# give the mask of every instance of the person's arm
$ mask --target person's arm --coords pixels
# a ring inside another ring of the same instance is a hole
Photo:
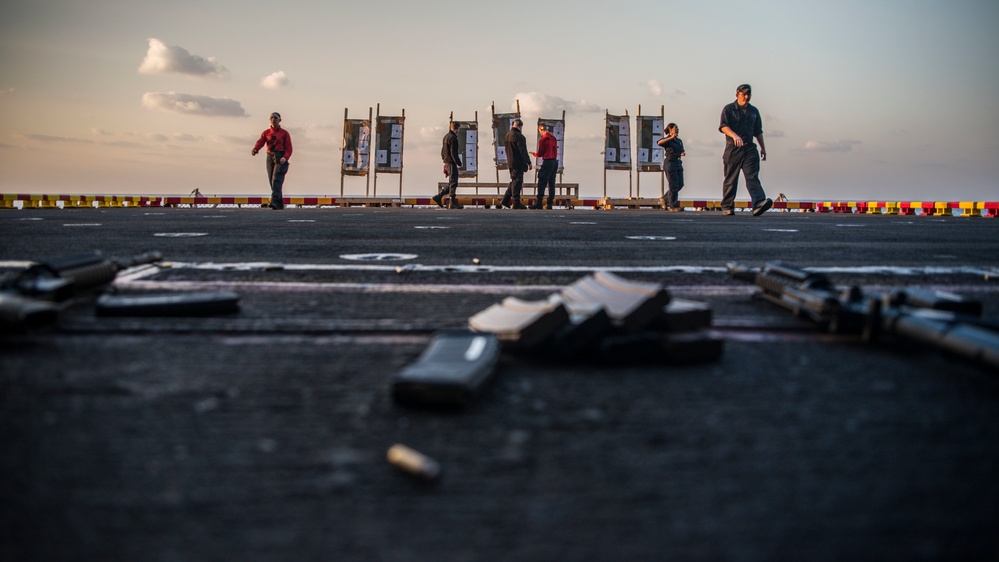
[[[744,145],[743,141],[740,136],[735,133],[729,126],[725,125],[720,128],[722,133],[732,138],[735,146],[740,147]]]
[[[293,150],[291,138],[290,133],[286,132],[288,131],[283,129],[284,131],[284,140],[285,150],[283,156],[280,161],[281,164],[283,164],[290,160]]]
[[[675,135],[671,130],[668,135],[663,137],[658,141],[657,140],[657,145],[661,146],[665,146],[665,144],[674,138],[675,138]]]
[[[721,132],[727,136],[732,138],[735,146],[740,147],[744,145],[742,138],[737,134],[734,131],[729,125],[729,115],[728,110],[731,106],[731,104],[723,109],[721,114],[719,130]]]
[[[450,139],[450,151],[453,162],[457,164],[459,167],[462,165],[462,161],[461,156],[459,152],[458,141],[456,134],[454,137]]]
[[[255,156],[264,145],[266,141],[266,129],[261,135],[257,142],[255,143],[254,147],[251,151],[251,155]]]
[[[523,161],[527,163],[527,170],[531,170],[533,167],[531,160],[526,147],[526,136],[520,145],[521,153]]]
[[[762,117],[757,108],[753,108],[756,113],[756,118],[754,122],[754,136],[760,148],[761,161],[766,161],[766,151],[763,138]]]

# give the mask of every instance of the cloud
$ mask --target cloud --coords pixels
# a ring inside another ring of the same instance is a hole
[[[562,111],[569,113],[595,113],[603,111],[598,105],[589,103],[584,100],[578,101],[571,101],[558,97],[536,92],[517,93],[515,98],[520,100],[521,113],[528,115],[535,115],[543,117],[555,117]],[[517,107],[513,104],[512,108]]]
[[[663,88],[662,83],[658,80],[653,79],[647,81],[646,85],[650,94],[654,96],[660,96],[663,92]]]
[[[810,140],[805,143],[804,150],[808,151],[829,152],[848,152],[852,150],[853,145],[861,144],[861,141],[853,140],[831,141],[814,141]]]
[[[145,58],[138,69],[139,73],[148,74],[177,73],[198,76],[212,76],[219,77],[228,75],[229,71],[218,63],[214,57],[206,58],[189,53],[186,49],[178,46],[169,46],[154,38],[149,38],[149,47]]]
[[[173,92],[148,92],[143,94],[142,105],[148,109],[174,112],[189,115],[197,115],[217,117],[244,117],[248,116],[239,101],[228,98],[220,98]]]
[[[11,94],[15,91],[13,87],[9,87],[4,89],[0,89],[0,96],[4,95]]]
[[[419,131],[419,136],[424,140],[439,140],[444,136],[448,129],[443,126],[422,126]]]
[[[284,88],[289,84],[289,80],[284,71],[277,71],[265,77],[261,80],[261,86],[265,88],[275,90]]]
[[[68,137],[38,134],[25,134],[24,137],[33,140],[46,143],[74,143],[91,144],[93,141],[85,139],[81,139],[72,137]]]

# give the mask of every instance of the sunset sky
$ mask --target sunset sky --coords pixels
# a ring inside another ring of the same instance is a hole
[[[536,118],[566,116],[565,182],[581,183],[581,195],[602,196],[604,113],[658,114],[665,105],[666,120],[677,122],[687,150],[685,198],[720,198],[723,137],[717,130],[720,112],[741,82],[753,84],[753,103],[761,110],[768,152],[760,177],[769,195],[801,199],[999,200],[999,70],[999,1],[985,0],[708,1],[641,0],[616,3],[510,0],[497,2],[371,0],[365,2],[216,0],[148,2],[129,0],[15,0],[0,20],[0,193],[117,193],[186,195],[196,187],[206,194],[267,195],[263,156],[249,154],[271,111],[280,111],[296,145],[285,195],[339,195],[343,110],[360,119],[380,102],[382,115],[405,115],[404,195],[431,195],[442,178],[439,151],[451,111],[459,120],[479,119],[480,181],[495,181],[490,132],[490,105],[505,113],[519,99],[529,143],[534,144]],[[628,172],[607,172],[609,195],[628,195]],[[398,175],[379,174],[378,195],[398,194]],[[642,195],[659,196],[660,180],[655,174],[641,174]],[[365,194],[364,178],[346,178],[347,195]],[[749,198],[740,181],[739,200]]]

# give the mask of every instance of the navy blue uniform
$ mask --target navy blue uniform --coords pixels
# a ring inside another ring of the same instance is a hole
[[[455,200],[459,174],[459,168],[462,162],[459,150],[459,140],[454,130],[449,130],[447,134],[443,137],[441,155],[444,164],[448,166],[448,185],[439,192],[438,197],[449,196],[453,202]]]
[[[501,205],[510,206],[511,202],[515,206],[521,206],[521,194],[523,186],[524,174],[529,168],[530,162],[530,156],[527,149],[526,139],[519,129],[511,128],[504,138],[507,159],[511,180],[505,193]]]
[[[740,171],[745,177],[746,185],[754,208],[767,198],[758,177],[760,168],[760,154],[754,138],[762,134],[762,120],[758,109],[747,102],[745,106],[740,107],[737,102],[732,102],[722,109],[719,131],[727,126],[741,138],[744,143],[742,147],[735,146],[734,140],[726,134],[726,145],[723,156],[724,179],[721,205],[724,210],[734,210],[738,179]]]
[[[667,208],[678,208],[678,192],[684,187],[684,178],[681,154],[685,152],[681,138],[675,137],[661,144],[664,150],[663,169],[666,176],[669,188],[666,194],[666,204]]]

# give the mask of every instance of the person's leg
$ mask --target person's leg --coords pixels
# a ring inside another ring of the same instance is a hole
[[[735,202],[737,191],[737,185],[739,174],[742,168],[743,152],[742,148],[727,143],[723,156],[723,174],[724,174],[721,206],[724,211],[734,211]]]
[[[545,187],[545,183],[547,179],[544,175],[544,165],[538,171],[537,181],[536,198],[535,202],[529,207],[533,209],[541,209],[543,206]]]
[[[449,179],[447,189],[450,200],[449,207],[452,208],[463,208],[463,206],[458,203],[456,198],[457,194],[458,176],[458,165],[455,163],[449,163]]]
[[[747,190],[751,198],[753,209],[762,204],[767,199],[763,188],[759,179],[760,163],[760,156],[757,148],[755,145],[751,147],[746,147],[746,155],[742,162],[742,173],[745,178]]]
[[[452,201],[455,200],[459,176],[459,168],[457,164],[453,163],[449,163],[450,170],[448,179],[447,192]]]
[[[511,177],[512,179],[510,187],[513,199],[513,208],[525,208],[521,202],[521,197],[524,178],[524,170],[511,170]]]
[[[553,205],[555,194],[555,185],[558,168],[558,159],[553,159],[546,162],[547,165],[550,161],[547,179],[548,192],[547,203],[549,210]]]
[[[537,195],[536,200],[532,208],[541,209],[545,198],[545,191],[549,181],[549,176],[551,167],[548,160],[547,160],[542,163],[541,167],[538,171]]]
[[[271,206],[275,208],[284,208],[283,197],[283,186],[288,169],[290,164],[287,162],[283,164],[276,163],[274,173],[272,184]]]
[[[270,201],[268,206],[272,208],[280,208],[283,204],[282,197],[283,175],[279,174],[282,167],[278,162],[280,157],[277,153],[268,152],[266,156],[266,167],[268,178],[268,183],[271,191],[270,196]],[[275,183],[279,181],[280,176],[280,183]]]
[[[515,184],[516,178],[515,176],[516,172],[511,168],[507,171],[509,171],[511,179],[505,192],[501,204],[502,206],[509,207],[512,205],[513,189]]]
[[[674,204],[677,209],[682,210],[679,203],[679,193],[683,188],[685,184],[684,177],[684,173],[683,166],[681,161],[676,161],[676,167],[677,185],[676,192],[674,198]]]
[[[677,170],[673,162],[669,162],[666,174],[668,188],[666,194],[666,205],[667,209],[672,209],[677,206],[678,196],[678,181]]]

